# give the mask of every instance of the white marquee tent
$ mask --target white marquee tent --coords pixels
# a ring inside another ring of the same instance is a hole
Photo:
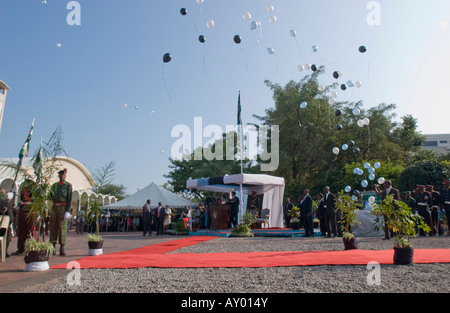
[[[234,190],[237,194],[240,194],[241,186],[243,195],[240,197],[243,208],[247,208],[246,204],[248,195],[255,191],[257,195],[264,195],[263,200],[262,209],[266,208],[270,209],[269,227],[283,227],[283,198],[285,185],[284,178],[261,174],[236,174],[234,175],[226,175],[222,177],[218,177],[195,179],[189,179],[186,183],[186,187],[189,189],[195,189],[216,192],[230,192]]]
[[[135,210],[142,209],[148,198],[151,200],[151,207],[154,208],[158,206],[158,202],[161,202],[163,206],[168,205],[172,208],[184,208],[186,205],[191,206],[195,205],[194,203],[182,197],[177,195],[162,187],[152,182],[151,184],[131,195],[115,203],[103,206],[104,209],[126,209]]]

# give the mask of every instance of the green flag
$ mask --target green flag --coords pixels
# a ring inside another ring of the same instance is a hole
[[[237,125],[241,125],[242,124],[241,113],[241,107],[240,96],[240,92],[238,96],[238,100],[237,117]]]
[[[31,128],[27,138],[22,148],[19,153],[19,157],[20,161],[22,159],[24,155],[27,156],[28,156],[29,146],[29,144],[31,140],[33,132],[34,124],[34,120],[33,120]]]
[[[36,156],[33,164],[34,172],[36,176],[36,183],[40,184],[39,183],[42,171],[42,138],[41,141],[41,145],[39,150]]]

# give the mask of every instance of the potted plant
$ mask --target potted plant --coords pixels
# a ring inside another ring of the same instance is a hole
[[[104,244],[103,238],[99,235],[100,229],[99,220],[99,216],[101,212],[98,200],[94,199],[90,204],[89,202],[90,208],[90,212],[88,216],[90,223],[95,223],[96,229],[96,234],[88,234],[88,240],[89,254],[90,256],[103,254],[103,242]]]
[[[254,236],[251,232],[251,226],[255,220],[255,219],[252,213],[248,211],[247,210],[243,217],[241,223],[235,226],[232,230],[230,234],[230,237],[254,237]]]
[[[296,206],[295,205],[288,213],[289,218],[290,216],[290,223],[293,230],[299,230],[300,228],[300,209]]]
[[[336,203],[336,209],[342,213],[342,217],[340,221],[339,220],[340,225],[339,226],[343,233],[344,250],[357,249],[357,246],[355,237],[351,230],[351,225],[356,223],[357,224],[359,223],[357,219],[357,210],[358,212],[357,204],[354,200],[353,197],[341,191],[338,195]]]
[[[417,230],[421,229],[426,232],[430,231],[430,227],[427,225],[422,217],[416,214],[412,213],[408,205],[401,201],[394,200],[392,194],[384,199],[380,205],[373,206],[372,214],[376,216],[375,223],[375,230],[380,231],[386,226],[394,231],[394,264],[399,265],[413,264],[413,253],[414,251],[412,243],[410,241],[411,236],[416,237]]]
[[[50,256],[54,253],[55,249],[52,243],[48,241],[40,241],[33,237],[30,238],[25,241],[24,259],[26,266],[24,271],[28,272],[33,271],[44,271],[49,269],[49,265],[48,263]]]
[[[178,235],[188,235],[189,233],[189,228],[187,227],[186,226],[185,222],[182,217],[179,217],[176,221],[172,223],[173,228],[171,234]]]

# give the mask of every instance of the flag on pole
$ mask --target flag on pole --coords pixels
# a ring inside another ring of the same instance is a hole
[[[240,97],[240,93],[239,91],[238,100],[237,117],[237,125],[242,125],[241,112],[241,104]]]
[[[28,156],[29,146],[29,144],[31,140],[33,132],[34,124],[35,119],[33,119],[32,125],[30,131],[26,140],[22,148],[19,153],[19,157],[20,161],[22,159],[24,155],[27,156]]]
[[[39,150],[36,156],[33,164],[34,172],[36,176],[36,183],[39,184],[42,171],[42,137],[41,140],[41,145]]]

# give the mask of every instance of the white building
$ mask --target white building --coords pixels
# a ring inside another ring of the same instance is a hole
[[[423,135],[427,137],[422,147],[422,149],[427,150],[431,150],[436,152],[439,154],[446,154],[450,153],[450,134],[432,134],[428,135]]]

